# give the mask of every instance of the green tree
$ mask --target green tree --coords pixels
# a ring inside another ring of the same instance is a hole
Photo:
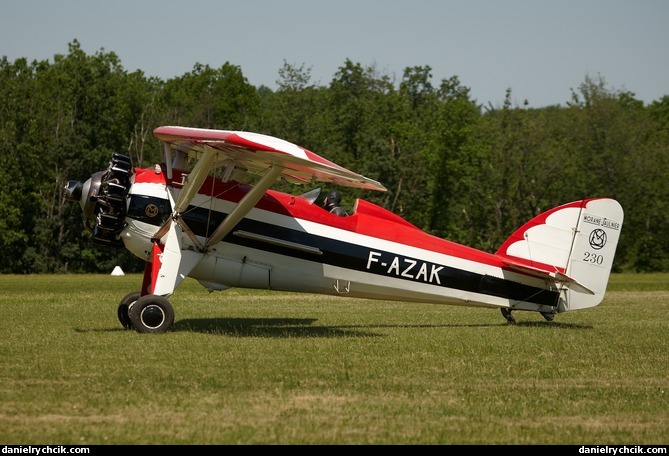
[[[530,218],[555,205],[587,197],[610,196],[619,200],[627,213],[614,267],[620,270],[669,271],[668,207],[669,201],[669,96],[645,106],[631,92],[610,90],[603,79],[587,77],[566,105],[535,109],[512,105],[510,89],[503,106],[482,112],[456,75],[433,85],[431,66],[406,67],[397,89],[391,77],[347,59],[326,87],[311,83],[311,68],[284,63],[278,72],[278,90],[250,86],[239,67],[226,63],[217,69],[197,63],[191,72],[164,82],[156,78],[146,78],[140,70],[128,75],[116,54],[102,50],[87,56],[75,39],[65,55],[55,55],[53,62],[0,59],[0,165],[8,179],[0,189],[0,272],[27,273],[65,271],[103,272],[118,264],[126,270],[140,270],[144,265],[126,251],[92,245],[77,204],[62,201],[61,191],[68,179],[86,180],[93,172],[105,170],[113,152],[128,154],[137,167],[163,161],[162,150],[151,133],[160,124],[261,132],[284,138],[355,171],[382,182],[390,191],[378,194],[349,188],[345,193],[345,206],[360,195],[389,209],[431,233],[492,252],[509,234]],[[293,193],[293,185],[279,188]]]
[[[385,184],[391,190],[386,193],[365,194],[365,198],[383,205],[388,205],[392,199],[398,172],[393,154],[396,150],[393,138],[395,111],[392,95],[394,91],[391,80],[387,75],[379,74],[374,66],[364,67],[347,59],[342,67],[337,71],[328,88],[328,92],[326,117],[323,128],[328,142],[322,146],[332,152],[326,157],[339,164]],[[362,195],[361,191],[349,191],[350,197]]]
[[[25,272],[21,262],[23,253],[32,233],[30,228],[33,216],[38,210],[34,194],[30,191],[38,182],[30,170],[34,170],[39,163],[39,155],[28,155],[26,150],[21,145],[22,139],[30,128],[31,118],[29,109],[29,102],[32,84],[32,69],[23,58],[11,63],[4,56],[0,62],[0,97],[3,101],[0,105],[0,165],[6,177],[4,185],[0,186],[0,273]]]
[[[512,90],[508,90],[502,108],[488,110],[482,118],[475,135],[477,139],[471,155],[478,161],[478,176],[470,176],[463,181],[468,183],[470,191],[477,203],[462,208],[462,213],[469,219],[468,228],[471,245],[490,251],[496,250],[502,242],[527,220],[552,207],[564,202],[560,183],[567,173],[569,150],[563,147],[559,135],[551,131],[560,122],[561,108],[553,107],[537,110],[513,105],[511,101]]]
[[[572,188],[577,189],[582,197],[593,196],[604,196],[616,198],[625,210],[625,220],[615,264],[617,268],[648,270],[666,267],[667,243],[661,233],[666,232],[667,186],[663,181],[667,167],[667,146],[662,141],[661,122],[653,121],[647,109],[630,92],[609,90],[601,77],[597,79],[586,78],[578,93],[574,92],[570,109],[572,147],[576,153],[575,158],[582,171],[578,179],[574,179]]]
[[[129,78],[116,54],[102,50],[90,56],[85,54],[76,40],[70,46],[68,56],[56,55],[53,64],[38,72],[36,79],[36,93],[40,96],[44,112],[40,117],[41,130],[38,135],[52,142],[48,159],[52,176],[50,188],[43,191],[47,215],[35,223],[41,234],[36,237],[37,245],[26,253],[32,255],[34,265],[43,264],[42,257],[54,258],[56,264],[48,266],[49,270],[109,270],[123,258],[129,256],[126,252],[100,248],[92,244],[86,231],[81,229],[81,209],[75,204],[63,201],[62,190],[68,179],[85,180],[94,172],[106,169],[112,154],[118,152],[129,154],[130,150],[131,133],[138,122],[134,115],[132,106],[144,105],[144,87],[138,91],[127,83]],[[131,76],[136,80],[142,80],[141,72]]]
[[[188,126],[202,128],[215,128],[227,130],[253,130],[259,123],[260,100],[255,87],[249,84],[239,67],[226,62],[217,70],[206,65],[196,64],[191,72],[183,76],[171,79],[164,83],[160,104],[163,114],[160,118],[162,124]]]
[[[129,141],[133,126],[137,123],[131,103],[142,110],[145,105],[143,94],[146,86],[137,86],[135,91],[126,82],[128,78],[115,54],[101,51],[90,57],[82,51],[78,42],[74,40],[67,55],[56,55],[53,62],[34,62],[29,66],[21,58],[12,65],[3,59],[2,86],[11,102],[6,104],[3,113],[11,122],[3,123],[2,135],[3,158],[11,168],[12,182],[0,201],[7,202],[8,224],[15,224],[17,213],[21,220],[22,231],[11,225],[6,228],[23,242],[12,244],[12,255],[3,259],[2,270],[17,272],[91,271],[107,269],[128,254],[92,246],[83,226],[81,210],[77,205],[63,201],[62,191],[68,179],[86,180],[92,173],[106,168],[112,153],[130,151]],[[141,75],[135,74],[135,82],[143,82]]]
[[[462,235],[466,222],[461,215],[470,205],[470,199],[465,196],[475,175],[478,163],[471,147],[474,128],[480,117],[480,108],[470,97],[470,89],[462,85],[456,75],[448,79],[442,80],[430,109],[428,117],[432,123],[425,127],[429,134],[428,157],[429,173],[428,192],[427,229],[441,236],[447,236],[456,241],[463,242],[471,240]]]

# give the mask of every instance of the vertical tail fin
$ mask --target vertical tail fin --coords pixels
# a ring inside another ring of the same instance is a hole
[[[612,199],[594,199],[585,200],[576,231],[573,248],[569,257],[566,273],[592,290],[595,294],[591,296],[579,294],[573,290],[567,291],[566,310],[573,310],[597,306],[601,302],[605,294],[624,218],[623,210],[620,204]]]
[[[624,214],[621,205],[615,200],[608,198],[594,198],[577,201],[556,207],[537,216],[519,228],[513,235],[509,237],[496,253],[510,268],[535,273],[562,284],[566,289],[560,312],[597,306],[602,300],[606,290],[622,226]]]

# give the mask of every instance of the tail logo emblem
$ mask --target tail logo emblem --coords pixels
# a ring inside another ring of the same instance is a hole
[[[593,249],[598,250],[602,249],[606,245],[607,239],[606,232],[602,229],[595,229],[590,233],[589,240],[590,245]]]

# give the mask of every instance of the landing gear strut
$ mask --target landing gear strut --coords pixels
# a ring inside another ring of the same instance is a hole
[[[501,312],[503,316],[507,321],[507,322],[511,324],[515,324],[516,322],[515,318],[511,315],[512,310],[507,308],[500,308]]]

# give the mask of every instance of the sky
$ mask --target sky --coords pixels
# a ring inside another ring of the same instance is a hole
[[[430,66],[433,86],[438,86],[442,80],[457,76],[461,85],[470,88],[470,97],[485,106],[501,107],[509,88],[513,104],[540,107],[567,103],[587,78],[604,81],[608,91],[630,91],[646,105],[669,94],[669,0],[212,0],[0,0],[0,55],[12,62],[19,58],[53,62],[55,54],[68,54],[68,44],[77,40],[88,56],[100,51],[116,53],[125,71],[136,71],[165,80],[191,72],[197,63],[219,69],[225,62],[239,67],[250,84],[277,89],[278,71],[285,63],[308,70],[313,84],[328,86],[347,59],[364,67],[370,67],[400,83],[405,67]]]

